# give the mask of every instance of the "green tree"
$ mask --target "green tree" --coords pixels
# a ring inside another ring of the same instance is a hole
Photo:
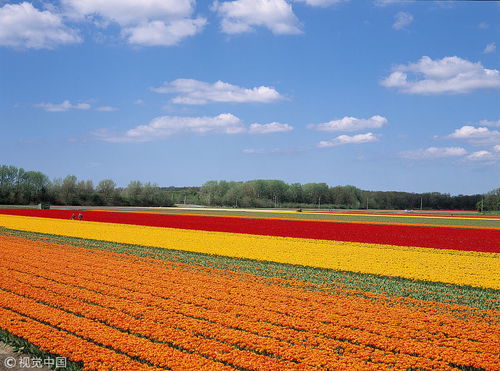
[[[141,195],[143,187],[142,183],[140,181],[136,180],[137,181],[131,181],[128,185],[124,191],[124,197],[128,204],[131,205],[139,205],[141,201]]]
[[[299,183],[293,183],[289,185],[287,192],[287,201],[298,203],[300,203],[304,202],[304,193],[303,186]]]
[[[215,198],[217,197],[218,186],[218,182],[211,180],[213,181],[208,181],[201,186],[200,192],[202,199],[209,206],[216,202]]]
[[[496,211],[500,210],[500,188],[496,188],[485,195],[482,200],[477,203],[477,209],[480,211]]]
[[[59,198],[62,203],[66,205],[73,205],[78,203],[77,194],[77,177],[73,175],[69,175],[64,178],[61,185],[60,189]]]
[[[97,193],[98,193],[105,205],[113,205],[116,197],[116,184],[113,180],[109,179],[104,179],[99,182],[96,188]]]
[[[229,184],[229,188],[224,197],[224,204],[236,207],[241,206],[241,200],[243,197],[242,187],[242,183],[236,182],[230,182]],[[240,202],[239,206],[238,202]]]
[[[286,193],[288,189],[288,187],[286,183],[280,180],[269,180],[268,183],[268,192],[270,193],[272,202],[274,203],[274,207],[278,207],[278,206],[285,198]]]
[[[320,207],[322,202],[325,203],[329,201],[329,186],[325,183],[307,183],[302,188],[304,193],[304,197],[307,203],[315,204],[318,205],[318,209]]]
[[[28,203],[35,203],[46,202],[48,199],[48,189],[50,185],[49,178],[44,174],[40,172],[33,171],[29,171],[25,173],[25,181],[27,192]]]

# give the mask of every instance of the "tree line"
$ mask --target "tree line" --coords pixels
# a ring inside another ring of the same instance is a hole
[[[21,168],[2,165],[0,169],[0,204],[23,205],[45,203],[60,205],[84,205],[143,206],[171,206],[175,204],[195,204],[209,206],[273,208],[279,207],[294,208],[360,209],[441,209],[468,210],[477,209],[486,211],[491,210],[500,210],[500,187],[484,195],[452,195],[435,192],[425,193],[366,191],[351,185],[343,186],[330,186],[325,183],[294,183],[288,184],[280,180],[254,180],[242,182],[226,181],[208,181],[200,187],[162,187],[149,182],[132,181],[125,187],[118,187],[112,179],[103,179],[95,185],[91,180],[79,180],[76,176],[71,175],[51,181],[45,174],[35,171],[26,171]]]
[[[31,204],[46,203],[58,205],[72,205],[81,206],[85,205],[146,206],[173,206],[176,200],[169,193],[152,183],[143,183],[139,181],[133,181],[125,188],[117,187],[116,183],[110,179],[101,180],[96,186],[91,180],[78,180],[76,176],[71,175],[51,181],[45,174],[35,171],[26,171],[21,168],[2,165],[0,169],[0,204],[25,205]]]
[[[299,207],[337,209],[421,209],[462,210],[474,210],[478,208],[478,204],[484,199],[484,210],[500,210],[500,189],[496,191],[496,197],[489,195],[495,193],[494,191],[486,196],[480,194],[472,195],[460,195],[454,196],[437,192],[423,193],[416,193],[389,191],[366,191],[351,185],[330,187],[325,183],[310,183],[304,184],[296,183],[288,184],[280,180],[254,180],[245,182],[211,181],[205,183],[200,189],[199,195],[200,203],[212,206],[256,207]]]

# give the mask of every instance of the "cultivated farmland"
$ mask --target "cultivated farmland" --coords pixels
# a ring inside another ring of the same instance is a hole
[[[69,359],[72,367],[92,370],[197,369],[281,370],[286,369],[445,369],[500,370],[500,273],[500,218],[475,216],[343,214],[282,212],[223,212],[211,210],[154,212],[3,209],[0,214],[0,328],[4,337],[36,346],[41,353]],[[71,220],[73,214],[81,214],[84,220]]]

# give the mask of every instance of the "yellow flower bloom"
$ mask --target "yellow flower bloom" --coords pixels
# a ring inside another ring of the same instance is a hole
[[[66,220],[0,215],[0,226],[12,229],[115,242],[141,245],[242,258],[271,261],[282,263],[374,274],[489,288],[500,289],[500,275],[493,272],[500,272],[500,258],[498,254],[376,244],[279,237],[219,232],[214,232],[82,221],[77,223]]]

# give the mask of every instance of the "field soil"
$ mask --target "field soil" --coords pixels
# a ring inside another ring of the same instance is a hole
[[[26,367],[19,367],[19,360],[24,357],[28,357],[31,358],[31,356],[23,353],[19,353],[15,352],[13,348],[9,345],[3,342],[0,342],[0,370],[9,370],[18,371],[30,369]],[[13,367],[9,367],[7,364],[10,362],[6,361],[9,358],[14,358],[16,365]],[[36,370],[49,370],[49,368],[45,366],[41,367],[37,367]]]

